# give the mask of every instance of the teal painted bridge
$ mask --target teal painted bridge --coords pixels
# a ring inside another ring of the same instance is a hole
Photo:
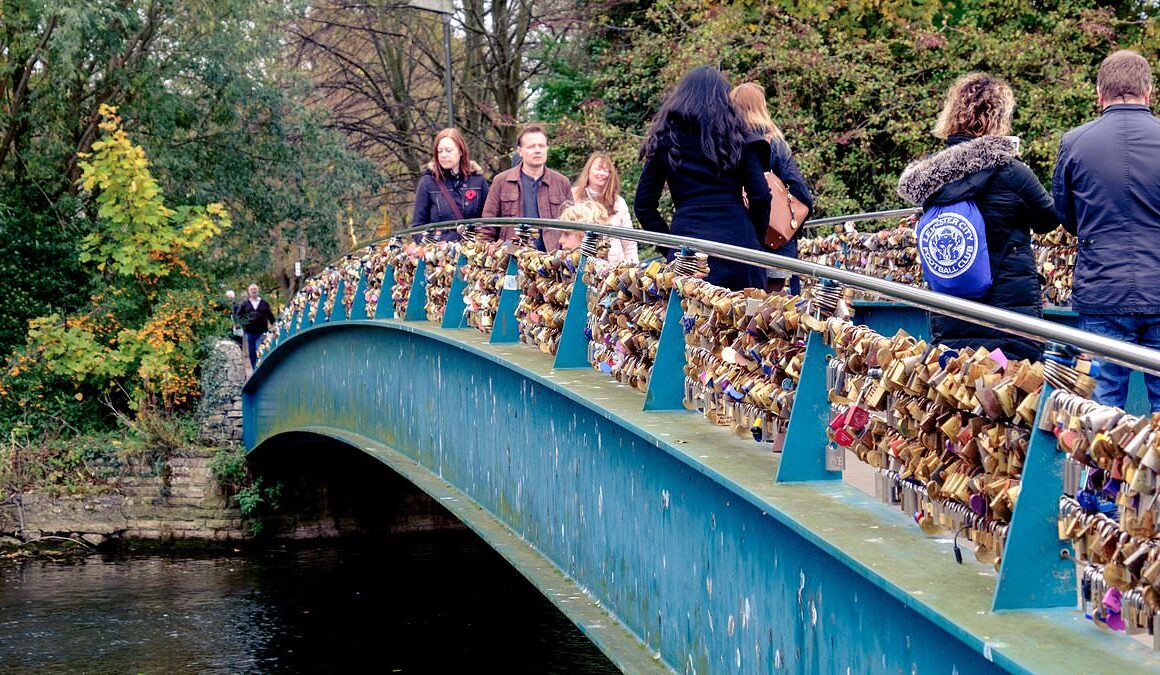
[[[794,424],[822,427],[820,402],[809,402],[808,383],[821,378],[819,347],[811,344],[783,457],[685,411],[645,412],[645,396],[590,369],[556,369],[553,358],[521,343],[495,343],[474,330],[396,319],[335,318],[283,333],[243,389],[246,448],[276,462],[281,442],[307,434],[334,439],[375,457],[437,499],[522,572],[626,672],[756,673],[1160,672],[1157,655],[1132,638],[1099,631],[1072,606],[1052,606],[1074,589],[1074,573],[1064,573],[1056,551],[1037,551],[1046,562],[1009,550],[1001,573],[970,558],[957,565],[949,537],[927,537],[903,514],[848,485],[819,465],[821,432],[793,434]],[[1050,496],[1031,529],[1053,527],[1056,492]],[[1035,508],[1025,485],[1011,537]],[[1005,605],[1026,607],[1017,611],[994,611]],[[1025,472],[1036,470],[1031,454]]]
[[[544,267],[518,268],[518,259],[469,242],[457,248],[436,244],[409,252],[395,239],[343,270],[329,269],[292,306],[243,392],[244,442],[262,466],[299,460],[303,436],[338,441],[379,460],[439,501],[523,573],[626,672],[795,673],[1160,672],[1160,657],[1137,636],[1100,631],[1077,607],[1076,565],[1057,529],[1065,466],[1054,435],[1040,429],[1051,382],[1043,386],[1024,454],[1018,491],[999,568],[957,555],[953,533],[925,535],[908,514],[847,484],[824,431],[832,412],[826,373],[832,353],[816,325],[793,338],[794,361],[764,374],[785,373],[780,390],[794,393],[781,453],[685,410],[686,336],[696,344],[696,282],[675,283],[666,303],[660,282],[629,289],[634,277],[658,278],[646,266],[622,271],[589,297],[584,258],[550,263],[574,266],[569,288],[552,287],[551,297],[568,296],[553,356],[519,341],[517,315],[529,321],[535,338],[534,300]],[[689,250],[831,280],[907,303],[863,305],[860,320],[882,335],[925,332],[925,310],[950,313],[1082,348],[1103,357],[1160,372],[1160,354],[1047,322],[864,276],[736,247],[654,233],[632,232],[629,238],[679,250],[677,268],[695,262]],[[611,338],[588,342],[601,316],[658,330],[645,394],[591,368],[594,353]],[[532,225],[587,230],[582,251],[595,252],[588,235],[625,236],[624,229],[536,220]],[[835,288],[821,285],[807,304],[789,303],[819,317]],[[637,293],[653,309],[598,309],[625,293]],[[535,239],[524,224],[497,219],[485,223],[515,225],[521,242]],[[315,462],[343,466],[320,441]],[[764,312],[746,302],[718,316]],[[480,322],[479,307],[492,307],[495,321]],[[446,298],[445,310],[432,310],[427,298]],[[464,327],[467,316],[486,329],[487,335]],[[486,301],[472,294],[482,289],[498,293]]]

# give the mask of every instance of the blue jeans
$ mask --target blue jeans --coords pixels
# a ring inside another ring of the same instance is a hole
[[[252,369],[256,365],[258,348],[264,337],[265,333],[256,333],[244,332],[247,354]]]
[[[1120,314],[1098,315],[1080,313],[1079,318],[1079,329],[1107,337],[1155,349],[1160,348],[1160,314]],[[1130,370],[1126,366],[1100,360],[1094,397],[1097,403],[1123,408],[1127,400]],[[1145,374],[1144,379],[1148,394],[1151,410],[1155,412],[1160,411],[1160,377]]]

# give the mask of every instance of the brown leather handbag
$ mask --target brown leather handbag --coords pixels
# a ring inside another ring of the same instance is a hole
[[[772,195],[769,223],[764,240],[765,246],[771,250],[775,250],[786,244],[796,233],[809,214],[809,210],[804,204],[791,194],[784,182],[774,172],[770,171],[765,173],[766,180]]]

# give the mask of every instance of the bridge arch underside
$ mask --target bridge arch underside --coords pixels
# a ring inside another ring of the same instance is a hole
[[[590,371],[552,371],[544,357],[524,345],[490,346],[470,331],[441,331],[390,321],[313,327],[279,346],[261,365],[244,392],[246,447],[254,448],[294,431],[336,437],[387,463],[459,515],[545,591],[620,667],[633,671],[660,666],[687,672],[975,672],[1036,669],[1076,661],[1061,651],[1072,614],[1026,616],[987,613],[994,581],[980,564],[975,571],[953,564],[947,543],[923,538],[888,508],[843,485],[772,485],[777,463],[765,453],[688,413],[639,413],[641,397]],[[538,580],[535,568],[545,560],[553,570]],[[554,578],[569,586],[565,594],[551,588]]]
[[[465,524],[410,480],[351,441],[334,436],[291,431],[266,440],[260,448],[248,455],[251,472],[266,485],[278,485],[277,508],[262,512],[263,532],[282,539],[314,539],[350,536],[377,537],[420,531],[462,530]]]

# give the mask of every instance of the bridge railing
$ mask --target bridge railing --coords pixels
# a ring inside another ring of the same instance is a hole
[[[1118,476],[1125,494],[1155,492],[1160,461],[1160,424],[1081,401],[1092,385],[1092,356],[1160,375],[1160,352],[1024,315],[890,281],[755,250],[667,234],[541,219],[509,218],[449,222],[401,231],[398,237],[461,226],[511,225],[575,231],[638,242],[735,261],[809,276],[1050,344],[1043,363],[1006,362],[1001,354],[937,347],[904,333],[886,336],[833,315],[841,300],[832,285],[816,284],[809,299],[730,292],[670,271],[660,263],[642,265],[623,282],[599,283],[609,266],[588,265],[581,253],[555,255],[567,271],[554,279],[571,284],[555,348],[555,368],[600,366],[592,339],[597,315],[616,311],[615,295],[640,300],[632,318],[650,332],[648,346],[625,344],[623,353],[639,358],[625,380],[645,390],[644,409],[658,412],[697,407],[719,424],[763,420],[754,439],[783,444],[776,483],[841,479],[847,447],[876,471],[876,494],[914,517],[925,530],[968,535],[980,561],[994,561],[999,573],[994,610],[1076,605],[1074,555],[1109,588],[1116,584],[1140,593],[1124,595],[1142,603],[1147,580],[1141,571],[1124,571],[1123,546],[1110,553],[1090,543],[1091,519],[1108,506],[1079,476],[1095,470]],[[441,328],[464,328],[467,254],[479,256],[486,246],[440,242],[417,254],[396,248],[393,260],[410,266],[397,280],[393,264],[368,269],[356,261],[332,275],[334,282],[281,322],[270,343],[274,349],[308,329],[345,320],[427,320],[428,262],[451,276]],[[521,298],[519,255],[497,256],[471,263],[487,274],[480,284],[496,289],[493,319],[484,327],[493,343],[518,341]],[[1152,557],[1154,526],[1112,531],[1113,523],[1099,527]],[[368,312],[367,289],[378,285],[378,300]],[[354,285],[353,302],[345,303],[347,283]],[[1140,616],[1155,611],[1141,604]]]
[[[844,224],[850,222],[860,222],[906,218],[921,213],[921,209],[916,207],[885,210],[848,215],[843,215],[809,219],[802,224],[803,229],[812,229],[823,226]]]
[[[396,233],[396,237],[421,234],[429,230],[453,229],[460,225],[493,226],[517,226],[523,224],[540,228],[580,232],[591,232],[608,237],[631,240],[671,249],[686,248],[720,258],[832,281],[930,311],[1039,341],[1064,343],[1109,361],[1151,374],[1160,375],[1160,351],[1154,350],[995,307],[853,272],[737,246],[681,236],[594,224],[583,224],[545,219],[513,218],[490,218],[437,223],[426,227],[409,228]]]
[[[862,219],[898,218],[894,227],[859,229],[851,222],[840,217],[807,222],[807,226],[831,224],[835,226],[826,234],[804,231],[797,243],[798,257],[819,264],[853,270],[876,277],[922,287],[923,279],[914,224],[915,210],[896,210],[871,214],[860,214]],[[1042,279],[1041,296],[1044,308],[1060,316],[1072,316],[1070,310],[1073,274],[1078,248],[1078,239],[1059,227],[1050,233],[1034,233],[1031,238],[1031,250],[1036,270]]]

